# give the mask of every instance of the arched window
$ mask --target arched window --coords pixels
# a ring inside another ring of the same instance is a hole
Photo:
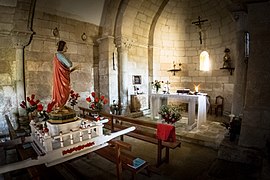
[[[201,51],[200,58],[200,70],[203,71],[209,71],[210,67],[210,64],[209,55],[207,51],[203,51],[202,53]]]

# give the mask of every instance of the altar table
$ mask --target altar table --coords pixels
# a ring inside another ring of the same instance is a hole
[[[207,107],[207,100],[206,96],[202,95],[196,95],[180,94],[174,93],[176,94],[151,94],[151,104],[150,102],[151,110],[151,118],[154,119],[158,116],[159,120],[160,119],[160,115],[158,113],[160,109],[161,105],[167,104],[169,98],[174,99],[176,99],[182,102],[188,103],[188,119],[187,130],[190,130],[197,126],[198,129],[202,123],[206,121]],[[198,103],[198,108],[197,121],[194,119],[196,119],[196,115],[195,108],[196,103]]]

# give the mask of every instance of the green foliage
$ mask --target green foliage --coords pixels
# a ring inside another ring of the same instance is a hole
[[[182,116],[181,115],[181,108],[179,106],[167,105],[162,105],[160,109],[159,113],[163,119],[164,119],[166,123],[171,124],[172,124],[180,120]]]

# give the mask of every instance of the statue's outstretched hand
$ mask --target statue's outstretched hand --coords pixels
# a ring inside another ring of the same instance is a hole
[[[80,65],[77,65],[73,67],[69,70],[72,72],[76,70],[79,70],[80,69]]]

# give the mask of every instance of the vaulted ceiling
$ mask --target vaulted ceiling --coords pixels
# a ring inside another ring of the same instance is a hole
[[[82,21],[92,23],[96,25],[100,25],[102,16],[103,9],[105,1],[106,0],[75,0],[77,1],[71,0],[37,0],[36,7],[37,9],[41,9],[44,11],[61,16],[63,16]],[[227,0],[239,5],[239,7],[243,7],[248,3],[265,2],[270,0]],[[123,0],[127,2],[128,4],[129,0]]]

